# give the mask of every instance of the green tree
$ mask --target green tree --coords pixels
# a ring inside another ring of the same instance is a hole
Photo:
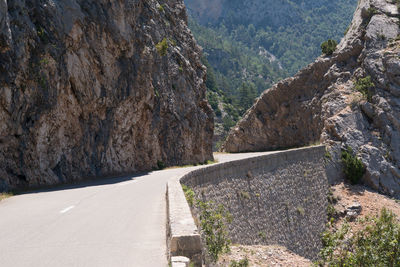
[[[247,83],[242,83],[241,87],[239,89],[239,99],[240,109],[242,114],[252,106],[255,98],[257,97],[257,90],[254,84],[255,83],[249,82]]]
[[[321,45],[322,53],[328,56],[332,55],[334,51],[335,51],[337,46],[337,42],[335,40],[329,39],[329,40],[322,43]]]

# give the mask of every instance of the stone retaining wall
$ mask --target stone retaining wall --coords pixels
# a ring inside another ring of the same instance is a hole
[[[224,204],[233,216],[233,221],[229,227],[229,231],[232,242],[246,245],[259,244],[281,244],[299,255],[315,260],[321,247],[320,234],[325,229],[326,217],[328,182],[326,176],[324,164],[325,146],[319,146],[273,153],[268,155],[220,164],[190,172],[181,179],[181,183],[185,184],[193,189],[198,199]]]
[[[185,184],[193,189],[197,198],[206,201],[210,200],[224,204],[233,216],[233,220],[228,230],[233,243],[246,244],[277,244],[282,245],[300,255],[311,259],[315,259],[321,246],[320,235],[325,228],[327,203],[328,183],[325,171],[324,162],[325,146],[319,146],[311,147],[277,152],[266,155],[209,166],[195,170],[181,177],[175,177],[169,181],[167,193],[169,230],[168,241],[170,256],[187,256],[198,264],[201,257],[201,245],[200,236],[185,198],[179,182]]]

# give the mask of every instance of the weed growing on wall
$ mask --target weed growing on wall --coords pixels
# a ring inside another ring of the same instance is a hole
[[[366,218],[363,222],[363,228],[354,233],[350,234],[350,230],[349,226],[346,222],[340,229],[336,230],[331,229],[323,233],[322,238],[324,247],[320,252],[320,256],[321,260],[316,263],[320,266],[400,266],[400,223],[392,212],[382,209],[380,215],[370,218]]]
[[[183,184],[182,183],[182,188],[183,190],[187,201],[190,206],[193,207],[195,198],[195,194],[193,190],[185,185]]]

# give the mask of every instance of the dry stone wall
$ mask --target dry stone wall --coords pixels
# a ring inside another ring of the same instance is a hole
[[[229,231],[232,242],[249,245],[254,244],[277,244],[282,245],[300,255],[311,259],[315,259],[321,246],[320,235],[324,229],[326,221],[326,217],[328,182],[325,171],[324,162],[325,146],[317,146],[308,148],[296,149],[243,160],[220,164],[191,172],[181,179],[181,183],[193,188],[197,198],[206,201],[213,201],[224,204],[233,216],[233,220],[229,227]]]

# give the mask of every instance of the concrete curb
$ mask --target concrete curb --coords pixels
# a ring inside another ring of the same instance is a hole
[[[173,178],[167,184],[167,207],[168,229],[167,245],[169,254],[169,258],[177,256],[183,256],[187,257],[198,266],[201,266],[202,258],[202,250],[201,237],[196,226],[189,206],[187,202],[180,183],[180,178]]]

